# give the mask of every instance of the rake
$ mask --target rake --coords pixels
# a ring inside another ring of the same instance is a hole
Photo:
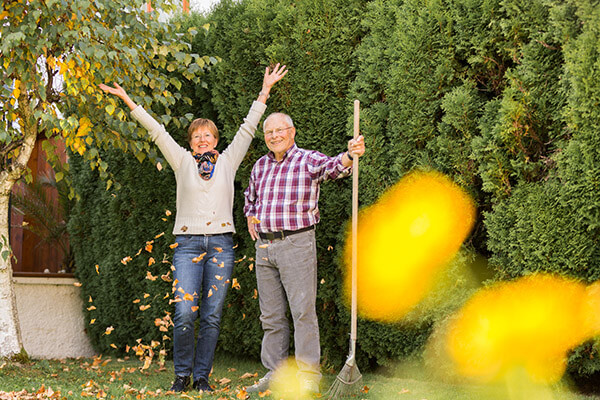
[[[356,363],[355,355],[357,336],[357,243],[358,209],[358,157],[354,157],[353,161],[352,202],[352,266],[351,287],[352,291],[351,296],[351,328],[349,348],[349,354],[344,366],[338,375],[327,393],[327,398],[332,399],[349,396],[357,393],[362,385],[362,376]],[[359,126],[360,104],[359,100],[354,100],[354,138],[356,139],[359,135]]]

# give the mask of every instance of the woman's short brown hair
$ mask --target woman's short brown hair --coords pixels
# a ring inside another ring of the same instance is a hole
[[[218,141],[219,137],[218,129],[214,123],[214,122],[209,119],[201,118],[193,120],[188,129],[188,133],[187,137],[188,143],[191,142],[192,134],[199,128],[207,128],[213,135]]]

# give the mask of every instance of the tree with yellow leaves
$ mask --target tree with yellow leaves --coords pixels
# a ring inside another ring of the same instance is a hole
[[[208,26],[178,34],[176,23],[159,22],[158,13],[173,13],[179,3],[171,0],[153,0],[153,12],[147,13],[141,0],[128,1],[100,0],[7,0],[0,4],[0,298],[0,357],[18,353],[22,347],[12,285],[11,255],[8,229],[9,199],[12,187],[19,179],[30,178],[27,165],[37,138],[62,138],[69,149],[83,156],[93,170],[97,168],[109,187],[113,184],[106,164],[101,158],[99,149],[116,148],[133,154],[141,160],[154,154],[143,130],[127,122],[123,111],[118,111],[114,99],[104,97],[97,84],[118,81],[126,85],[135,101],[148,106],[155,104],[162,110],[161,120],[165,123],[172,121],[177,127],[187,125],[193,115],[173,116],[168,109],[177,101],[192,102],[178,93],[184,79],[191,84],[202,84],[201,77],[205,69],[217,62],[216,58],[189,53],[191,38],[200,31],[207,30]],[[45,141],[44,148],[51,163],[58,159],[49,141]],[[65,179],[62,173],[58,173],[55,180]]]

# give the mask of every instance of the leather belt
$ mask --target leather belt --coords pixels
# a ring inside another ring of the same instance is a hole
[[[287,236],[307,231],[314,229],[314,225],[312,225],[307,227],[296,230],[285,230],[273,232],[258,232],[260,238],[266,240],[284,239]]]

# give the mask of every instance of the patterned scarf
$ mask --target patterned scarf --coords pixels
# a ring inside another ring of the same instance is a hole
[[[205,180],[209,180],[213,175],[216,162],[219,155],[218,151],[214,150],[200,154],[193,152],[193,156],[197,162],[198,172],[201,178]]]

